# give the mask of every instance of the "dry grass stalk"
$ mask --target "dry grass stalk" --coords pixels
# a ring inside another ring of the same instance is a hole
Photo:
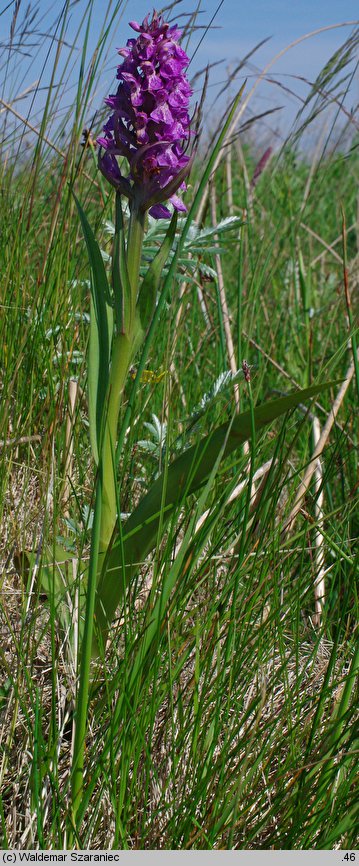
[[[258,469],[254,474],[253,479],[253,483],[261,479],[267,475],[270,469],[272,464],[272,460],[269,460],[260,467]],[[237,499],[242,493],[247,483],[247,479],[245,479],[237,485],[229,496],[227,501],[227,505],[228,505]],[[206,520],[209,514],[211,509],[207,509],[201,516],[197,522],[195,529],[196,534],[202,526]]]
[[[263,357],[289,381],[297,388],[301,387],[297,380],[292,376],[272,357],[262,348],[258,342],[251,338],[247,332],[243,330],[244,337],[248,340],[249,344],[258,350]],[[348,441],[353,445],[355,445],[354,441],[340,423],[336,418],[334,422],[336,427],[341,433],[345,433]],[[328,414],[320,402],[316,400],[314,403],[315,407],[320,411]]]
[[[354,374],[355,368],[354,359],[348,369],[344,380],[339,390],[331,411],[323,428],[322,432],[314,450],[309,464],[307,468],[303,479],[298,489],[293,508],[283,528],[284,533],[290,531],[295,519],[301,508],[303,500],[307,492],[308,488],[316,469],[317,461],[325,446],[341,406]]]
[[[335,258],[338,263],[342,264],[343,260],[341,256],[334,250],[333,245],[327,244],[321,236],[317,234],[314,230],[301,221],[300,226],[325,247],[324,253],[319,256],[312,262],[311,261],[311,266],[320,259],[322,255],[324,255],[326,251],[330,253]]]
[[[314,474],[315,504],[315,514],[317,527],[315,531],[314,542],[314,567],[315,579],[314,586],[315,608],[315,613],[313,617],[313,624],[319,629],[322,621],[322,614],[325,601],[325,572],[324,549],[324,540],[319,528],[323,519],[324,494],[323,491],[323,471],[321,461],[319,457],[316,462]],[[314,416],[312,429],[313,433],[313,448],[315,450],[320,440],[320,425],[318,419]]]
[[[78,381],[70,378],[68,388],[68,411],[66,424],[65,447],[64,485],[63,489],[64,515],[65,519],[69,517],[69,511],[68,507],[70,494],[70,489],[73,472],[73,456],[74,442],[73,435],[75,419],[75,409],[78,393]]]
[[[28,119],[13,108],[13,103],[8,103],[0,97],[0,104],[4,107],[0,111],[8,111],[19,120],[23,123],[25,127],[29,129],[51,148],[54,152],[58,154],[64,161],[66,163],[69,155],[59,148],[45,135],[40,133],[40,131],[32,124],[27,120]],[[94,186],[98,189],[100,189],[99,183],[90,176],[87,172],[83,171],[84,177]]]
[[[330,245],[325,243],[321,237],[316,236],[319,241],[324,245],[325,249],[313,259],[310,263],[310,267],[312,268],[322,259],[326,256],[327,251],[328,251],[334,254],[334,246],[338,245],[342,240],[342,234],[339,234]],[[353,231],[358,228],[359,222],[359,217],[356,222],[351,224],[347,230],[347,234]],[[338,256],[338,261],[342,262],[341,256]],[[307,229],[304,225],[303,227]],[[358,200],[359,203],[359,197]]]
[[[220,303],[222,312],[228,360],[231,371],[234,376],[237,372],[237,367],[233,342],[230,324],[230,316],[226,296],[220,255],[216,252],[215,257],[215,264],[217,275]],[[212,225],[216,226],[217,222],[216,203],[216,192],[214,182],[210,183],[210,201]],[[239,387],[238,383],[234,383],[234,395],[237,413],[239,412],[240,406]],[[218,244],[218,238],[215,234],[215,243]]]
[[[17,447],[21,445],[34,443],[35,442],[41,442],[43,437],[37,434],[33,434],[35,435],[23,436],[20,437],[11,439],[11,438],[4,440],[0,440],[0,448]]]

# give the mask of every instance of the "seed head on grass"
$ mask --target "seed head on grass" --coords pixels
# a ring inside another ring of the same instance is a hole
[[[168,199],[177,211],[187,211],[177,192],[179,188],[185,189],[185,178],[189,172],[192,161],[185,151],[190,139],[190,119],[188,108],[192,91],[185,73],[190,59],[178,43],[182,32],[175,26],[170,26],[155,10],[150,21],[148,15],[140,26],[135,20],[129,23],[138,36],[127,41],[127,46],[118,52],[124,59],[116,71],[119,84],[116,94],[111,95],[104,101],[114,110],[104,127],[104,136],[97,139],[100,146],[99,163],[100,169],[109,182],[142,210],[148,210],[154,218],[169,217],[171,211],[162,203]],[[129,174],[125,178],[117,161],[117,157],[125,157],[129,165]]]

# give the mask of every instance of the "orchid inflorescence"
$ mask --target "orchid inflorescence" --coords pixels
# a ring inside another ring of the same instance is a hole
[[[147,15],[141,25],[134,21],[129,24],[139,35],[127,41],[127,46],[118,52],[124,59],[117,69],[117,78],[120,82],[116,94],[111,95],[104,101],[114,110],[104,127],[104,135],[97,139],[100,146],[99,166],[102,173],[113,186],[140,210],[147,210],[155,218],[170,217],[170,210],[162,203],[168,199],[176,211],[187,211],[176,191],[186,188],[185,179],[191,168],[192,160],[185,152],[191,134],[188,107],[192,91],[184,71],[189,63],[189,58],[179,44],[181,32],[176,26],[171,26],[154,10],[151,21]],[[127,159],[130,173],[125,177],[117,160],[118,156]]]

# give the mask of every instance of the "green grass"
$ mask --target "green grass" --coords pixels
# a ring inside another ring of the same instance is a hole
[[[315,487],[313,478],[290,527],[287,523],[313,450],[313,417],[323,430],[341,384],[256,436],[253,449],[226,458],[198,498],[189,497],[174,512],[165,530],[159,529],[156,548],[131,583],[110,635],[104,666],[94,683],[85,758],[85,777],[77,845],[92,848],[354,848],[358,846],[358,451],[358,383],[355,370],[320,459],[322,474]],[[76,562],[88,555],[94,475],[89,439],[86,382],[89,301],[89,270],[81,228],[69,186],[71,182],[104,251],[111,253],[111,236],[105,221],[114,221],[114,198],[100,180],[93,151],[80,149],[82,128],[99,104],[91,105],[107,43],[104,37],[99,58],[86,57],[86,15],[77,40],[84,48],[77,95],[66,96],[66,64],[58,63],[68,114],[58,128],[50,126],[59,109],[59,94],[50,88],[35,151],[22,148],[22,124],[8,112],[0,117],[3,127],[0,226],[1,271],[0,366],[0,514],[2,533],[0,690],[0,835],[2,847],[60,848],[66,845],[69,824],[71,748],[77,670],[72,648],[59,632],[53,603],[46,601],[34,574],[25,589],[12,564],[16,551],[51,549],[55,540],[70,546],[69,582],[76,583]],[[232,152],[234,214],[244,222],[218,235],[237,368],[245,358],[251,366],[251,387],[255,404],[316,382],[344,379],[353,359],[359,278],[357,204],[359,157],[352,123],[341,110],[315,156],[300,150],[296,134],[268,162],[254,189],[249,191],[234,142]],[[131,512],[153,480],[186,443],[191,444],[233,415],[235,405],[233,383],[213,395],[229,365],[213,235],[202,235],[184,249],[176,280],[145,364],[159,379],[139,383],[118,469],[121,513]],[[353,36],[320,79],[320,105],[341,99],[351,67],[342,67]],[[73,458],[70,482],[65,479],[69,380],[75,376],[79,384],[72,429]],[[215,173],[217,224],[228,217],[227,175],[222,161]],[[320,623],[316,622],[314,585],[324,569],[326,596]],[[346,217],[346,254],[351,310],[349,323],[343,271],[342,208]],[[243,146],[246,171],[250,180],[259,154],[248,142]],[[145,639],[156,602],[161,614],[149,649]],[[145,243],[144,256],[152,257],[161,225],[156,225]],[[7,94],[16,95],[14,55],[10,56]],[[240,411],[249,409],[247,383],[239,377]],[[298,122],[308,132],[316,93]],[[186,202],[192,200],[202,166],[197,161]],[[45,139],[53,140],[66,158],[51,150]],[[248,486],[250,460],[255,480],[255,491]],[[228,496],[243,481],[242,489],[231,503]],[[207,208],[203,226],[212,225]]]

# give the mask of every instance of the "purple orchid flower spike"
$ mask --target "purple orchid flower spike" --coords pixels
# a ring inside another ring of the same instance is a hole
[[[129,24],[139,36],[128,40],[127,46],[118,52],[124,59],[116,72],[120,83],[116,93],[104,100],[114,110],[104,128],[104,135],[97,140],[100,146],[99,168],[108,181],[121,193],[128,197],[141,212],[147,210],[155,218],[170,217],[170,212],[163,202],[169,200],[176,211],[187,211],[177,192],[186,189],[185,179],[191,170],[192,160],[185,152],[191,134],[188,107],[192,91],[184,71],[189,63],[189,58],[179,44],[181,32],[176,26],[171,26],[154,11],[151,21],[146,17],[141,25],[134,21]],[[126,157],[129,167],[129,174],[124,176],[117,157]]]

